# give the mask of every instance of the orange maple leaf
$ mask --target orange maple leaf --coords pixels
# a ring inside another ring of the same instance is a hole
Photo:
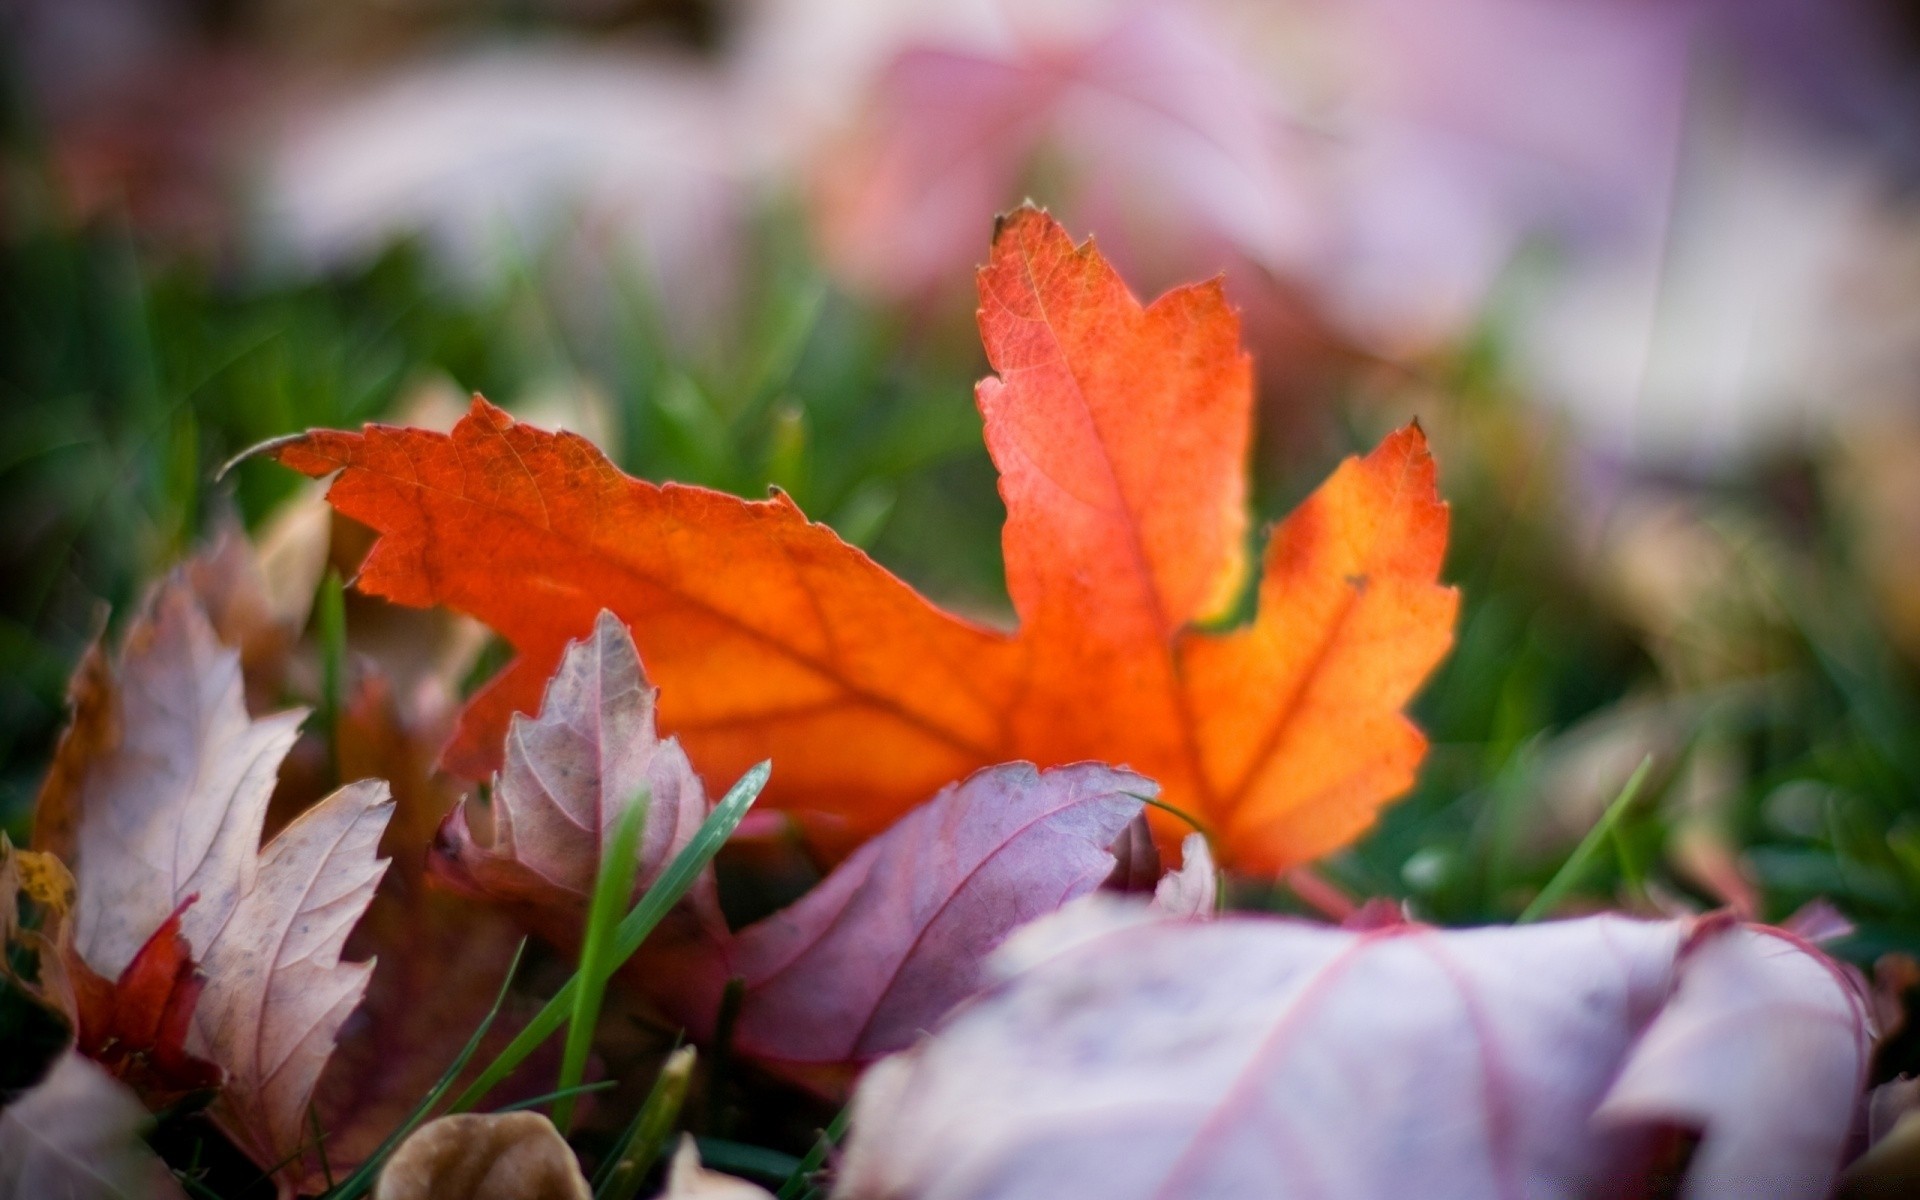
[[[1400,710],[1450,644],[1457,594],[1437,583],[1449,523],[1422,432],[1411,425],[1361,459],[1350,459],[1272,534],[1253,622],[1218,636],[1192,628],[1230,603],[1245,572],[1245,473],[1252,417],[1251,368],[1218,281],[1176,289],[1143,309],[1091,243],[1078,247],[1046,213],[1026,208],[1003,220],[980,280],[980,329],[995,372],[977,391],[1008,514],[1003,543],[1019,632],[1001,634],[944,613],[780,495],[755,503],[701,488],[629,479],[582,437],[521,426],[481,398],[451,434],[370,425],[360,434],[317,430],[273,445],[280,462],[316,477],[337,471],[331,503],[380,532],[358,586],[406,605],[443,604],[488,622],[515,646],[519,657],[470,707],[444,761],[475,778],[496,766],[510,713],[533,711],[568,639],[584,636],[604,606],[628,622],[661,698],[660,720],[709,778],[731,778],[766,756],[778,766],[763,802],[804,815],[818,835],[843,844],[875,832],[946,784],[984,765],[1020,758],[1048,766],[1092,758],[1127,765],[1161,782],[1163,798],[1207,823],[1227,866],[1278,872],[1345,844],[1412,781],[1426,742]],[[1171,844],[1180,824],[1157,812],[1160,836]]]

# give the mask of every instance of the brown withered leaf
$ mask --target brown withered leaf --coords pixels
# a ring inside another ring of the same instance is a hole
[[[591,1192],[571,1150],[547,1117],[530,1111],[496,1114],[460,1114],[438,1118],[422,1126],[401,1143],[382,1170],[374,1190],[374,1200],[590,1200]]]

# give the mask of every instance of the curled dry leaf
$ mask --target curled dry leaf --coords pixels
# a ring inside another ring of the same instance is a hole
[[[66,1054],[40,1084],[0,1111],[0,1200],[184,1200],[184,1194],[174,1176],[141,1139],[152,1118],[136,1097],[98,1066],[76,1054]]]
[[[1358,932],[1275,918],[1233,917],[1202,923],[1158,919],[1123,901],[1096,896],[1018,935],[999,959],[1001,984],[911,1051],[876,1064],[861,1083],[837,1197],[848,1200],[1097,1195],[1112,1197],[1325,1195],[1345,1197],[1579,1197],[1630,1192],[1643,1178],[1662,1129],[1678,1122],[1702,1138],[1685,1182],[1686,1196],[1821,1197],[1832,1181],[1856,1118],[1869,1041],[1864,1002],[1855,980],[1790,935],[1719,918],[1653,924],[1613,916],[1514,928],[1444,931],[1404,923]]]
[[[1155,909],[1174,917],[1212,917],[1219,906],[1219,888],[1218,873],[1205,836],[1197,832],[1188,835],[1182,846],[1183,861],[1181,867],[1164,875],[1155,886],[1152,903]]]
[[[507,739],[506,759],[485,810],[472,800],[463,801],[446,822],[437,855],[448,877],[495,899],[561,909],[569,926],[591,893],[603,846],[625,813],[638,803],[647,805],[639,846],[636,891],[649,886],[693,836],[709,811],[703,788],[677,741],[657,737],[655,723],[656,690],[648,684],[630,634],[616,615],[602,611],[589,637],[568,647],[536,718],[514,716]],[[717,927],[720,921],[711,879],[707,877],[692,898]]]
[[[451,1115],[427,1122],[402,1142],[382,1169],[374,1190],[374,1200],[590,1200],[591,1191],[569,1146],[545,1115],[522,1111],[509,1113]]]
[[[773,1194],[743,1179],[706,1169],[701,1163],[695,1141],[691,1135],[683,1134],[669,1168],[666,1187],[659,1200],[773,1200]]]
[[[185,1048],[222,1068],[229,1078],[212,1112],[224,1130],[259,1164],[288,1161],[302,1140],[308,1100],[340,1026],[361,996],[371,964],[340,962],[341,947],[385,868],[374,852],[391,806],[383,782],[347,785],[305,812],[262,849],[259,842],[277,767],[291,745],[303,715],[295,711],[255,721],[247,716],[238,653],[222,646],[188,586],[176,578],[163,586],[130,629],[117,666],[82,665],[83,702],[106,711],[78,717],[82,728],[104,728],[108,737],[68,737],[40,805],[71,845],[77,893],[73,949],[98,974],[118,978],[178,909],[178,935],[196,955],[207,982],[194,1011]]]
[[[382,535],[361,570],[360,587],[405,605],[443,605],[482,619],[511,641],[520,656],[469,708],[445,761],[476,778],[500,763],[511,713],[533,711],[565,645],[608,608],[629,624],[661,693],[661,722],[707,776],[730,778],[767,756],[780,764],[763,802],[803,815],[815,837],[842,850],[883,828],[945,783],[996,762],[1122,761],[1162,784],[1168,801],[1208,822],[1227,866],[1275,873],[1348,842],[1411,780],[1426,743],[1400,710],[1449,644],[1457,597],[1437,582],[1449,523],[1422,432],[1409,426],[1363,459],[1350,460],[1272,534],[1253,623],[1219,636],[1189,627],[1226,609],[1244,575],[1252,374],[1218,282],[1177,289],[1143,308],[1092,246],[1079,247],[1045,214],[1028,208],[1003,220],[980,280],[982,338],[997,374],[977,391],[1009,515],[1003,540],[1018,635],[990,632],[944,613],[780,496],[762,502],[624,477],[585,439],[527,428],[480,399],[450,434],[369,425],[361,434],[315,430],[271,447],[282,463],[316,477],[338,472],[328,499]],[[1180,829],[1155,813],[1156,831],[1168,848]]]

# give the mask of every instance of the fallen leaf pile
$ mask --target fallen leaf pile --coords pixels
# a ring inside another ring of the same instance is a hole
[[[1249,562],[1250,367],[1217,282],[1179,289],[1143,308],[1099,254],[1032,209],[1005,218],[978,284],[990,376],[976,392],[1007,512],[1003,546],[1017,631],[988,630],[940,610],[791,504],[626,478],[583,438],[526,427],[480,399],[448,435],[405,427],[300,434],[272,448],[286,465],[333,480],[331,505],[375,531],[351,628],[303,631],[322,565],[364,536],[312,501],[269,555],[232,528],[158,584],[123,632],[83,658],[27,850],[0,839],[0,1199],[207,1195],[205,1144],[230,1143],[247,1186],[345,1200],[771,1196],[732,1167],[794,1193],[862,1200],[1099,1196],[1815,1196],[1916,1101],[1884,1087],[1864,1115],[1874,1024],[1860,979],[1793,934],[1715,914],[1659,923],[1609,915],[1535,926],[1442,932],[1373,900],[1345,928],[1223,910],[1222,868],[1260,882],[1350,843],[1412,779],[1426,744],[1402,709],[1449,644],[1457,597],[1437,581],[1449,522],[1418,425],[1349,461],[1267,536],[1256,580]],[[716,810],[709,790],[768,758],[770,819],[713,856],[761,770]],[[463,709],[455,703],[479,628],[445,609],[485,621],[519,656]],[[837,1154],[815,1132],[851,1094],[851,1133]],[[606,936],[609,896],[658,924]],[[452,656],[406,621],[458,623]],[[1890,1136],[1847,1179],[1870,1177],[1900,1142]],[[520,1043],[569,1022],[569,1036],[520,1056]],[[736,1139],[754,1118],[784,1150]],[[463,1112],[457,1085],[503,1111]]]

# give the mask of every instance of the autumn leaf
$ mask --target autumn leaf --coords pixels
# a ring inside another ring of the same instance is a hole
[[[860,1083],[835,1196],[843,1200],[942,1200],[1072,1192],[1110,1197],[1328,1195],[1342,1198],[1645,1195],[1661,1139],[1676,1128],[1701,1139],[1686,1171],[1685,1196],[1820,1198],[1835,1175],[1858,1113],[1871,1037],[1858,981],[1792,936],[1718,916],[1659,924],[1609,916],[1524,927],[1445,931],[1404,923],[1359,932],[1251,915],[1204,922],[1158,919],[1141,905],[1097,896],[1021,931],[995,961],[996,985],[912,1050],[876,1064]]]
[[[162,1161],[147,1146],[140,1137],[152,1119],[133,1093],[86,1058],[70,1053],[62,1057],[40,1084],[0,1111],[0,1196],[8,1200],[34,1200],[57,1197],[63,1200],[184,1200],[185,1193]]]
[[[114,980],[104,979],[78,958],[70,965],[78,1017],[77,1048],[133,1088],[148,1106],[157,1110],[170,1107],[188,1096],[218,1088],[225,1078],[219,1067],[186,1051],[191,1021],[206,983],[180,930],[182,913],[198,898],[190,895],[167,918]]]
[[[592,890],[603,846],[625,813],[637,804],[646,804],[635,889],[644,891],[694,835],[710,809],[700,781],[677,742],[657,737],[655,722],[656,691],[647,681],[631,636],[617,617],[603,610],[588,638],[567,650],[535,718],[513,717],[506,742],[506,761],[484,809],[470,799],[461,803],[448,819],[434,854],[447,877],[493,899],[562,909],[566,925],[577,925]],[[689,896],[713,923],[720,920],[710,877]]]
[[[62,815],[78,892],[72,946],[87,965],[103,976],[120,977],[177,912],[179,933],[207,979],[192,1016],[185,1049],[222,1067],[228,1078],[212,1113],[237,1144],[263,1166],[285,1162],[303,1140],[307,1105],[340,1026],[361,997],[372,964],[340,962],[340,950],[385,867],[374,852],[390,808],[385,784],[370,780],[342,788],[299,816],[262,849],[259,839],[277,767],[292,743],[303,715],[293,711],[254,722],[246,714],[238,653],[221,645],[187,586],[176,579],[164,584],[128,633],[117,666],[84,665],[88,702],[108,711],[94,716],[107,737],[63,740],[45,803]]]
[[[513,643],[519,658],[474,701],[444,761],[475,778],[499,765],[510,713],[533,711],[565,645],[609,608],[630,625],[661,696],[660,719],[703,774],[729,778],[767,756],[781,765],[765,801],[803,815],[817,837],[846,846],[879,830],[945,783],[999,761],[1124,763],[1161,783],[1165,800],[1209,823],[1226,866],[1275,872],[1346,843],[1411,782],[1426,743],[1400,710],[1449,644],[1457,597],[1437,583],[1448,523],[1420,429],[1400,430],[1364,459],[1350,460],[1271,535],[1252,623],[1222,635],[1193,628],[1226,610],[1242,576],[1252,391],[1235,317],[1216,282],[1176,289],[1144,309],[1092,246],[1077,247],[1047,215],[1027,208],[1003,221],[980,281],[982,337],[996,372],[977,395],[1009,512],[1003,542],[1019,633],[1005,636],[944,614],[781,496],[754,503],[704,489],[628,479],[582,438],[527,428],[481,399],[450,434],[369,425],[361,434],[315,431],[272,446],[281,462],[315,477],[338,472],[328,497],[339,510],[381,532],[358,586],[406,605],[444,605],[482,619]],[[1183,828],[1156,812],[1156,832],[1169,850]]]
[[[503,913],[477,906],[428,875],[429,846],[459,797],[448,780],[431,772],[431,762],[444,735],[445,715],[427,710],[402,714],[387,680],[363,665],[336,724],[335,747],[340,773],[345,778],[376,777],[390,781],[395,807],[379,846],[390,865],[345,947],[348,958],[374,963],[364,998],[345,1024],[315,1088],[311,1110],[327,1134],[324,1157],[310,1152],[300,1161],[306,1172],[295,1186],[314,1193],[362,1163],[416,1108],[488,1013],[521,941],[520,925]],[[524,1000],[511,995],[489,1028],[463,1081],[508,1043],[526,1016]],[[525,1098],[551,1088],[553,1056],[537,1054],[495,1094],[503,1101]]]
[[[1027,763],[988,768],[945,790],[860,848],[799,901],[742,931],[728,951],[730,971],[744,982],[743,998],[733,1036],[736,1049],[764,1061],[829,1065],[862,1063],[906,1046],[977,987],[981,962],[1015,928],[1099,887],[1115,865],[1109,849],[1154,790],[1149,780],[1093,763],[1038,771]]]
[[[403,1141],[382,1170],[373,1193],[374,1200],[590,1200],[592,1193],[568,1144],[545,1115],[525,1111],[493,1114],[461,1114],[442,1117],[422,1125]]]

